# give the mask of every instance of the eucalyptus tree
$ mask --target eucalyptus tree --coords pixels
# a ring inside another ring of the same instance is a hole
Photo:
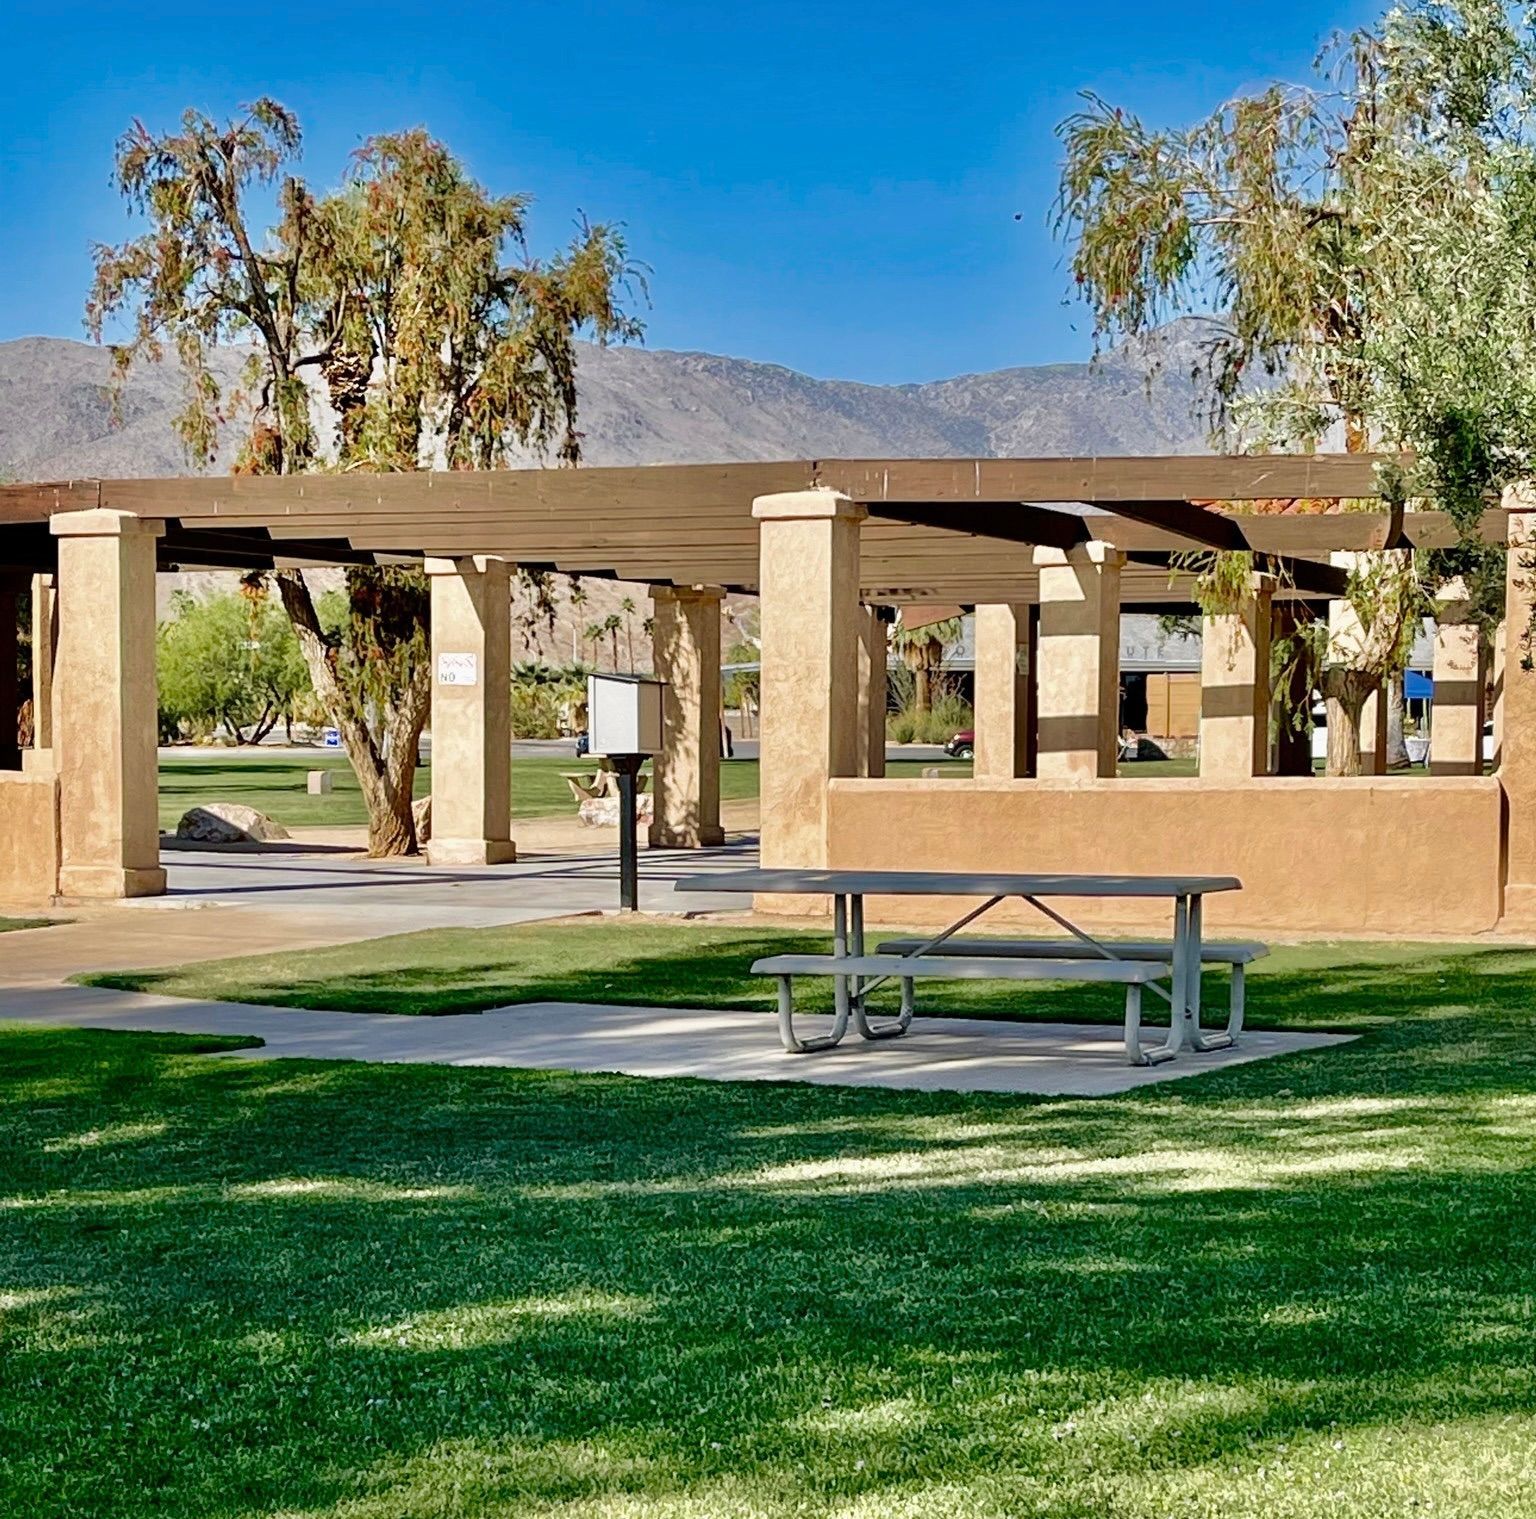
[[[1452,511],[1466,536],[1456,564],[1420,564],[1408,553],[1364,556],[1353,568],[1347,599],[1359,619],[1359,634],[1341,644],[1315,623],[1299,635],[1329,706],[1330,773],[1359,771],[1359,717],[1365,698],[1404,663],[1425,602],[1424,575],[1471,566],[1491,585],[1498,566],[1477,542],[1476,525],[1492,492],[1529,468],[1536,439],[1536,371],[1532,365],[1532,32],[1525,10],[1491,0],[1413,1],[1325,51],[1309,86],[1273,85],[1231,101],[1188,130],[1156,129],[1092,96],[1060,129],[1065,151],[1057,225],[1072,241],[1072,272],[1101,342],[1140,334],[1176,315],[1199,311],[1214,316],[1203,366],[1214,438],[1226,447],[1313,448],[1339,434],[1348,450],[1411,448],[1419,462],[1407,476],[1389,470],[1380,485],[1395,511],[1413,497]],[[1226,608],[1247,582],[1248,563],[1205,555],[1195,585],[1207,611]],[[1257,508],[1318,509],[1319,503],[1258,503]]]
[[[137,121],[116,147],[115,184],[148,228],[122,244],[98,246],[86,325],[98,341],[125,322],[128,336],[113,346],[116,373],[173,352],[187,377],[186,403],[177,422],[193,465],[213,463],[226,419],[242,418],[236,470],[263,474],[499,467],[522,457],[578,462],[576,338],[583,332],[601,343],[636,338],[641,328],[622,303],[641,278],[616,227],[582,222],[567,250],[545,261],[530,256],[526,242],[527,196],[492,196],[444,147],[420,130],[373,137],[358,150],[339,190],[317,195],[292,171],[301,149],[300,123],[285,107],[263,98],[226,124],[189,110],[177,131],[157,134]],[[419,738],[430,710],[426,578],[415,568],[356,568],[346,571],[347,614],[335,627],[323,624],[302,573],[284,570],[274,576],[316,691],[343,741],[368,805],[371,854],[414,851],[411,794]],[[211,360],[215,347],[249,345],[241,386],[226,395]],[[546,582],[524,575],[542,607],[549,607]],[[259,219],[269,206],[276,220],[263,231]]]

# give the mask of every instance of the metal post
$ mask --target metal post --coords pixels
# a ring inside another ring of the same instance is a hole
[[[645,757],[638,755],[618,755],[609,757],[617,776],[619,800],[620,864],[620,906],[622,911],[633,912],[638,910],[638,860],[636,802],[636,777]]]

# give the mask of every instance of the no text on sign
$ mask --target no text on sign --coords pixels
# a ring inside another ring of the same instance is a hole
[[[440,653],[437,658],[436,683],[446,686],[475,686],[478,682],[478,662],[476,653]]]

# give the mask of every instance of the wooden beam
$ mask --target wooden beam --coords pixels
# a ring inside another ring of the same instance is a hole
[[[1023,502],[995,503],[872,503],[868,508],[872,518],[1014,543],[1068,549],[1087,542],[1091,536],[1081,515],[1061,512]]]
[[[1133,503],[1119,503],[1103,508],[1118,518],[1126,519],[1187,540],[1191,547],[1204,547],[1219,550],[1243,550],[1249,546],[1243,527],[1244,518],[1224,515],[1204,506],[1185,501],[1148,501]]]
[[[1176,456],[1125,458],[1097,458],[921,460],[817,460],[816,482],[861,502],[1023,501],[1092,503],[1286,499],[1353,499],[1379,496],[1375,467],[1399,456],[1335,454],[1331,455]]]

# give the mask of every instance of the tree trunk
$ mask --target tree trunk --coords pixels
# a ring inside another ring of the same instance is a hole
[[[384,747],[376,743],[361,702],[345,689],[336,671],[336,651],[325,638],[312,597],[300,571],[283,569],[275,575],[284,607],[292,624],[316,694],[339,735],[358,780],[368,812],[368,851],[371,858],[415,854],[418,848],[412,813],[412,790],[420,735],[426,720],[430,699],[429,670],[424,667],[385,718]]]
[[[914,671],[914,709],[917,714],[927,714],[931,709],[931,681],[930,672],[926,664],[919,664]]]
[[[1326,773],[1328,777],[1357,777],[1363,773],[1361,746],[1361,718],[1365,703],[1372,691],[1377,689],[1376,678],[1367,672],[1334,666],[1324,670],[1321,688],[1326,700],[1327,712],[1327,750]]]
[[[1386,765],[1388,770],[1403,770],[1410,768],[1410,761],[1404,738],[1404,677],[1401,671],[1389,678],[1387,686],[1387,742]]]

